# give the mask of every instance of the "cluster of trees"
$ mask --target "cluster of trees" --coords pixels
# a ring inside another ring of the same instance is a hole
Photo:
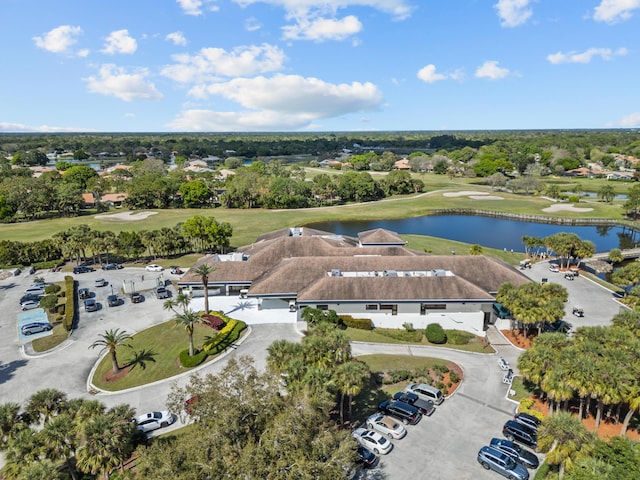
[[[640,311],[626,311],[614,316],[611,327],[580,327],[571,338],[557,332],[542,334],[534,340],[532,347],[518,358],[518,368],[523,377],[537,386],[548,403],[552,414],[554,410],[568,413],[558,417],[566,424],[562,429],[562,436],[557,430],[546,445],[547,449],[558,449],[554,456],[546,457],[550,463],[561,464],[561,474],[566,466],[569,471],[579,458],[592,455],[595,436],[586,433],[580,422],[582,418],[594,412],[596,430],[605,416],[617,423],[624,414],[619,435],[624,436],[634,414],[640,413]],[[593,464],[604,473],[619,461],[610,457],[611,467],[606,462]],[[578,403],[578,417],[571,420],[569,404],[573,402]],[[578,478],[636,478],[632,475],[619,477],[573,477]],[[553,414],[543,425],[555,422]],[[539,436],[542,441],[545,435],[544,429]],[[545,442],[541,441],[540,448],[545,450]],[[635,449],[636,460],[639,452],[636,444]]]
[[[224,253],[229,247],[233,229],[228,222],[217,222],[215,218],[196,215],[171,228],[165,227],[156,230],[122,231],[117,234],[111,231],[92,230],[88,225],[82,224],[54,234],[51,239],[32,242],[21,242],[4,240],[0,241],[0,265],[31,265],[44,262],[52,262],[67,259],[80,263],[91,258],[94,264],[109,263],[109,256],[116,255],[123,259],[136,260],[147,255],[152,257],[177,255],[195,252],[214,251]]]
[[[560,232],[543,238],[532,236],[523,236],[521,240],[525,247],[525,254],[532,258],[536,258],[544,254],[548,254],[551,252],[559,258],[561,268],[568,267],[572,258],[576,260],[591,257],[595,251],[595,246],[592,241],[584,240],[574,233]]]
[[[108,480],[111,471],[122,468],[140,442],[145,440],[130,420],[136,413],[126,404],[107,409],[99,400],[67,399],[66,394],[54,389],[45,389],[34,394],[27,402],[24,411],[18,403],[5,403],[0,405],[0,449],[4,455],[5,464],[1,471],[2,477],[11,480],[62,480],[66,478],[78,479],[85,478],[83,474],[102,475]]]

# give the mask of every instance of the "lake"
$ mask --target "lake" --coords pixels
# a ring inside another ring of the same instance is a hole
[[[524,246],[521,240],[522,236],[534,236],[542,238],[560,232],[576,233],[581,239],[592,241],[596,247],[596,252],[607,252],[614,248],[633,248],[640,239],[639,232],[630,230],[621,226],[574,226],[539,223],[500,218],[464,215],[434,215],[400,219],[367,221],[335,221],[314,223],[307,226],[317,229],[354,237],[360,232],[378,228],[382,228],[403,234],[425,235],[449,239],[472,244],[479,244],[486,247],[519,251],[524,251]]]

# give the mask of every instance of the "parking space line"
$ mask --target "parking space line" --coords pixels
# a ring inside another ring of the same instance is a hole
[[[477,403],[481,405],[492,409],[501,413],[503,413],[509,416],[513,416],[513,413],[502,409],[495,406],[482,401],[470,396],[463,393],[462,393],[457,392],[456,395],[467,399]]]

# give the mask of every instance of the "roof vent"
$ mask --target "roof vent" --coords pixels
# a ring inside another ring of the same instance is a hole
[[[302,235],[302,228],[300,227],[295,227],[290,229],[290,236],[297,237],[303,236]]]
[[[442,269],[436,269],[438,270],[434,270],[433,272],[435,276],[440,277],[446,276],[446,270]]]
[[[330,276],[333,277],[337,277],[342,276],[342,272],[338,269],[332,269],[330,272]]]
[[[396,277],[398,276],[396,271],[394,270],[385,270],[384,272],[384,276],[387,277]]]

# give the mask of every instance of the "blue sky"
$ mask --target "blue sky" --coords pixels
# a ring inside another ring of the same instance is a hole
[[[640,0],[0,0],[0,40],[4,68],[0,80],[0,132],[187,132],[443,130],[595,128],[640,127]]]

